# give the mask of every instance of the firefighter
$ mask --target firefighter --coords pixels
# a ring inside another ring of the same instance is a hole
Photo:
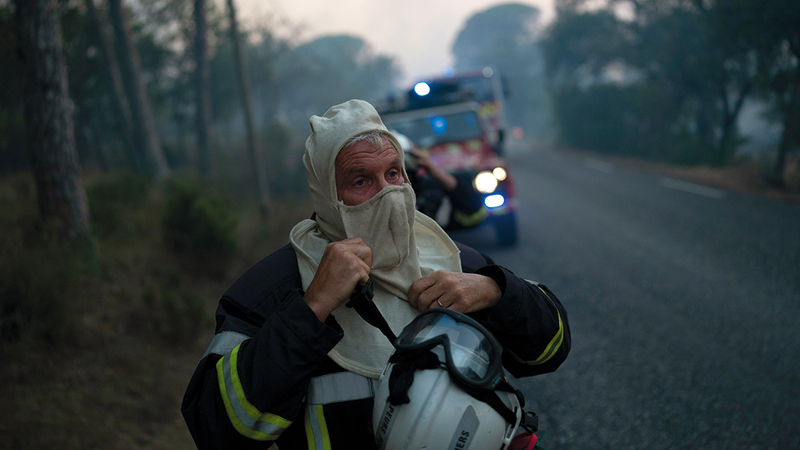
[[[431,156],[420,151],[418,147],[406,136],[392,129],[405,154],[406,169],[417,198],[417,209],[421,212],[436,220],[446,231],[455,231],[474,227],[488,217],[488,211],[483,202],[483,198],[472,186],[472,175],[468,173],[462,173],[452,174],[441,168]]]
[[[324,116],[312,116],[304,159],[315,215],[293,227],[288,244],[254,265],[223,294],[216,312],[216,333],[199,363],[185,393],[181,411],[198,448],[268,449],[275,442],[281,448],[376,449],[371,419],[377,381],[394,349],[385,336],[344,305],[356,286],[372,279],[374,302],[397,333],[419,314],[432,308],[446,308],[466,314],[494,333],[502,347],[502,363],[517,378],[554,371],[565,360],[571,344],[566,310],[544,286],[531,284],[469,247],[454,243],[432,219],[414,212],[414,198],[403,163],[403,152],[372,106],[357,99],[329,108]]]

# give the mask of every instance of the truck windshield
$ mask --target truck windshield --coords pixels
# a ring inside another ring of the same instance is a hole
[[[481,138],[483,134],[482,128],[474,111],[441,115],[431,114],[425,117],[386,119],[386,125],[389,129],[393,129],[405,135],[420,147],[428,147],[438,144]]]

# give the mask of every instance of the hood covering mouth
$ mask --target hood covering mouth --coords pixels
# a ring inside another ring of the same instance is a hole
[[[392,143],[403,164],[403,153],[397,140],[386,128],[373,106],[362,100],[352,100],[332,107],[322,116],[310,117],[311,133],[307,140],[304,160],[315,218],[302,221],[293,228],[290,239],[297,255],[303,290],[307,289],[313,279],[327,244],[352,237],[361,237],[373,252],[373,265],[369,275],[375,282],[374,302],[396,334],[420,312],[406,301],[411,283],[438,270],[461,272],[459,249],[435,221],[414,210],[414,194],[408,182],[407,173],[402,169],[405,182],[402,186],[388,186],[367,201],[359,205],[347,206],[339,200],[336,186],[335,161],[343,146],[354,137],[375,131]],[[360,375],[378,379],[394,348],[379,330],[366,323],[354,310],[343,305],[332,313],[344,332],[344,337],[327,355],[342,367]]]
[[[306,149],[303,159],[309,184],[311,201],[317,215],[316,219],[322,231],[333,241],[345,239],[344,227],[339,212],[339,204],[335,172],[335,162],[344,145],[351,139],[360,135],[376,131],[392,143],[395,149],[401,149],[400,144],[392,133],[388,131],[374,107],[366,101],[354,99],[332,107],[322,116],[312,116],[309,121],[312,132],[305,142]],[[403,179],[408,182],[408,176],[403,167]],[[398,151],[402,164],[404,156],[403,151]]]

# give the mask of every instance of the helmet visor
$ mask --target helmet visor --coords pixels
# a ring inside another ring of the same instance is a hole
[[[485,328],[467,316],[448,309],[432,309],[418,316],[402,331],[396,342],[396,346],[399,351],[431,348],[448,367],[449,371],[464,382],[475,387],[484,387],[493,388],[502,377],[501,354],[502,350],[499,344]],[[439,347],[445,352],[443,356]]]

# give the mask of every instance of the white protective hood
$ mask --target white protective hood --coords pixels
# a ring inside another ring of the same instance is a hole
[[[364,214],[363,207],[358,215],[349,215],[351,210],[338,200],[334,168],[335,160],[345,143],[353,137],[374,130],[381,132],[397,149],[401,148],[394,136],[384,126],[378,114],[370,104],[361,100],[352,100],[330,108],[323,117],[315,116],[310,117],[311,134],[307,140],[304,162],[316,219],[301,221],[291,232],[290,240],[296,252],[304,291],[311,283],[326,245],[330,242],[358,236],[352,235],[353,221],[367,220],[370,214]],[[407,303],[408,290],[414,281],[437,270],[460,271],[459,251],[453,242],[433,219],[413,210],[413,192],[407,182],[401,187],[387,187],[376,196],[401,194],[407,207],[410,200],[412,220],[405,226],[398,225],[398,229],[407,230],[410,250],[396,267],[386,268],[373,267],[370,274],[375,282],[375,303],[396,335],[420,312]],[[366,323],[355,311],[342,305],[332,313],[344,331],[344,337],[328,355],[343,368],[367,377],[378,379],[393,349],[391,343],[379,330]],[[372,243],[373,256],[392,243]],[[381,203],[375,203],[375,212],[379,210]],[[402,162],[403,151],[398,151]],[[403,171],[404,179],[408,180],[407,174]]]

